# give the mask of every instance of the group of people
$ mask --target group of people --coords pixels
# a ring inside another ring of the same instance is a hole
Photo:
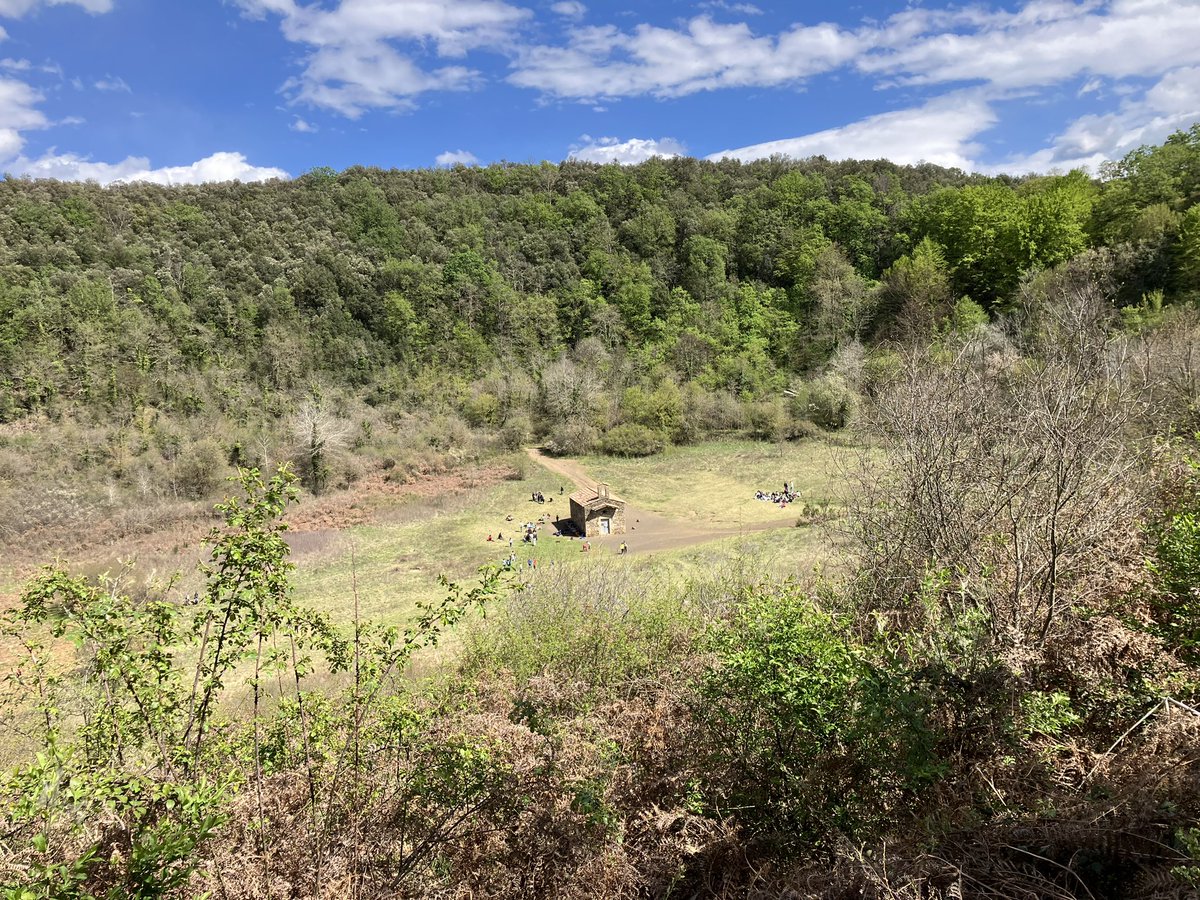
[[[555,523],[555,517],[549,513],[541,513],[534,521],[517,524],[512,513],[506,516],[505,521],[513,524],[513,531],[520,535],[522,542],[533,548],[537,546],[539,530],[545,525],[554,525],[554,537],[562,537],[563,533]],[[520,567],[515,546],[515,539],[511,531],[508,540],[508,553],[499,561],[505,569],[515,569]],[[547,496],[543,491],[532,491],[531,502],[542,504],[554,501],[552,496]],[[485,541],[494,543],[506,540],[504,533],[499,531],[495,536],[489,533]],[[531,555],[526,558],[525,565],[526,569],[538,569],[537,558]],[[581,552],[589,552],[592,548],[591,541],[586,539],[581,542]],[[622,541],[617,552],[625,555],[629,549],[627,543]],[[565,489],[560,485],[559,495],[565,494]]]
[[[505,558],[501,560],[501,565],[506,569],[520,568],[515,551],[508,554]],[[538,569],[538,562],[537,557],[526,557],[526,569]],[[553,567],[553,561],[549,564]]]
[[[552,517],[547,514],[543,514],[535,521],[522,523],[519,527],[521,536],[523,542],[536,546],[538,539],[538,533],[542,526],[552,521]],[[489,533],[486,538],[486,542],[501,542],[505,539],[502,531],[498,532],[495,537]],[[511,535],[507,540],[511,550],[514,543],[514,539]],[[554,536],[561,536],[561,532],[556,528]],[[512,522],[512,517],[508,516],[507,520]]]
[[[783,491],[766,491],[760,490],[755,492],[755,498],[760,501],[769,502],[785,507],[790,503],[794,503],[799,497],[795,490],[793,484],[785,481],[783,487]]]
[[[527,522],[522,526],[523,536],[523,542],[536,546],[538,538],[538,530],[541,526],[540,516],[538,522]]]
[[[542,504],[549,502],[553,502],[553,496],[548,497],[541,491],[533,491],[531,497],[531,502]],[[559,490],[559,495],[562,496],[565,492],[564,486],[560,485]]]

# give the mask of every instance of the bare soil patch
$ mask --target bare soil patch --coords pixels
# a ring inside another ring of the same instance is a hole
[[[76,568],[88,569],[115,566],[119,560],[145,560],[154,568],[184,568],[217,521],[210,501],[168,504],[89,517],[86,521],[66,521],[28,532],[6,549],[3,563],[9,579],[20,584],[44,564],[60,557]],[[307,497],[285,517],[298,554],[328,547],[338,532],[353,526],[374,523],[383,510],[410,502],[456,495],[477,487],[492,485],[514,475],[511,463],[487,462],[448,471],[420,474],[405,480],[389,472],[375,471],[343,490],[317,497]],[[13,600],[0,589],[0,605]],[[298,538],[312,532],[323,536],[319,538]]]

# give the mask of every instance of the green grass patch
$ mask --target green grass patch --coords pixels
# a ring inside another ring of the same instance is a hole
[[[847,450],[820,439],[772,444],[749,441],[728,441],[670,448],[661,455],[636,460],[591,455],[580,462],[596,480],[609,482],[614,492],[631,503],[691,524],[731,530],[764,522],[797,521],[800,503],[783,508],[754,498],[755,490],[780,491],[785,481],[793,484],[805,504],[839,507]]]
[[[601,559],[614,561],[613,547],[594,544],[593,554],[582,554],[579,540],[552,537],[552,526],[544,526],[536,549],[519,540],[520,524],[541,514],[566,515],[568,503],[557,493],[560,477],[531,464],[520,479],[382,511],[380,523],[332,533],[295,557],[297,599],[342,621],[352,620],[356,588],[361,617],[400,624],[408,619],[418,602],[441,596],[438,575],[469,582],[482,564],[500,561],[508,552],[508,537],[513,537],[519,578],[539,577],[547,569]],[[791,506],[787,510],[753,499],[756,486],[770,488],[787,478],[812,502],[831,503],[839,484],[835,457],[839,450],[819,440],[779,446],[749,442],[727,442],[675,449],[660,457],[635,460],[588,458],[582,462],[591,475],[611,482],[616,490],[632,502],[685,522],[730,530],[766,521],[794,524],[799,510]],[[832,556],[825,525],[758,532],[630,558],[626,562],[679,581],[696,578],[743,558],[759,569],[803,574]],[[530,494],[539,489],[555,499],[543,505],[531,502]],[[527,567],[529,558],[537,558],[537,573]]]
[[[361,617],[398,624],[406,621],[419,601],[435,599],[445,591],[438,583],[439,574],[456,581],[472,580],[480,566],[501,561],[509,552],[508,538],[512,537],[518,572],[529,573],[528,560],[535,558],[539,567],[560,564],[581,554],[579,541],[553,537],[553,524],[543,525],[536,548],[520,540],[521,524],[543,514],[566,515],[566,496],[541,505],[530,501],[532,491],[541,490],[549,497],[558,480],[537,466],[530,466],[524,478],[441,498],[433,502],[410,503],[381,515],[381,523],[354,527],[332,534],[323,546],[295,555],[297,599],[347,622],[352,619],[356,589]]]

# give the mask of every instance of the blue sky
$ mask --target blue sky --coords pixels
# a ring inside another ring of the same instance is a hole
[[[847,5],[734,0],[665,0],[653,3],[593,0],[0,0],[0,171],[48,178],[177,182],[295,176],[315,166],[412,167],[568,158],[635,163],[653,154],[753,158],[774,153],[926,161],[986,172],[1050,171],[1097,165],[1200,119],[1200,0],[1060,0],[967,4],[866,2]]]

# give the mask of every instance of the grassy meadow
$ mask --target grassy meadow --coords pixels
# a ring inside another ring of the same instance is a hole
[[[799,513],[794,505],[784,509],[755,499],[755,490],[781,491],[784,481],[791,482],[805,503],[838,509],[845,468],[849,463],[847,448],[817,439],[790,443],[766,443],[741,439],[668,448],[664,453],[652,457],[633,459],[599,456],[586,457],[580,461],[593,477],[611,484],[615,493],[636,504],[684,522],[719,529],[750,527],[758,523],[788,521],[794,523]]]
[[[419,600],[440,596],[439,574],[458,581],[470,580],[481,565],[502,560],[509,553],[508,538],[512,537],[518,578],[535,578],[547,569],[567,565],[618,563],[611,546],[594,545],[591,554],[582,553],[580,540],[553,537],[553,526],[544,525],[536,548],[520,541],[520,524],[543,514],[567,516],[566,495],[557,494],[563,479],[533,463],[522,465],[523,478],[380,511],[375,523],[342,530],[293,534],[297,599],[346,622],[352,617],[356,591],[360,616],[395,623],[406,621]],[[612,483],[614,491],[633,503],[688,523],[727,532],[745,527],[746,533],[620,560],[621,565],[668,571],[682,580],[749,557],[771,570],[800,575],[829,560],[832,552],[827,525],[754,531],[765,522],[790,527],[798,519],[796,506],[784,510],[753,498],[755,489],[779,487],[786,476],[811,503],[834,504],[839,484],[837,448],[818,441],[781,446],[732,441],[674,449],[660,456],[633,460],[591,457],[580,461],[589,475]],[[553,500],[542,505],[531,502],[531,493],[540,490]],[[528,559],[536,558],[538,571],[529,568]]]

